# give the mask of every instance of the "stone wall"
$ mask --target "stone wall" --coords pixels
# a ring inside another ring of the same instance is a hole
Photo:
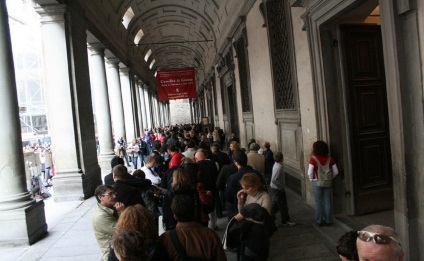
[[[169,104],[170,106],[170,125],[191,123],[190,106],[189,100],[187,99],[181,99],[177,100],[171,100]]]

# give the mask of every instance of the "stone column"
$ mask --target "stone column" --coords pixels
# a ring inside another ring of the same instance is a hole
[[[91,88],[95,102],[95,106],[97,130],[100,148],[100,153],[98,156],[98,160],[100,165],[102,176],[104,176],[111,172],[110,161],[114,155],[114,143],[112,135],[112,128],[107,84],[105,67],[104,54],[105,47],[103,43],[91,43],[88,47],[91,52],[89,67],[90,65],[90,71]]]
[[[157,118],[157,125],[159,125],[160,127],[161,123],[161,118],[160,107],[159,107],[160,105],[157,95],[155,98],[155,103]]]
[[[121,91],[121,86],[119,72],[119,62],[120,62],[118,58],[110,58],[106,60],[107,68],[106,73],[107,77],[107,81],[109,97],[113,128],[114,138],[114,142],[116,142],[120,136],[125,137],[125,127],[124,118],[123,101]]]
[[[124,119],[126,132],[125,139],[128,143],[132,142],[132,141],[135,137],[135,129],[133,113],[132,99],[131,90],[131,85],[130,81],[129,74],[130,69],[127,67],[121,67],[120,70],[121,88],[122,94],[122,98],[124,113]]]
[[[44,64],[47,113],[49,120],[49,131],[52,140],[53,162],[56,173],[54,188],[55,201],[82,200],[93,195],[95,189],[101,182],[101,175],[97,157],[96,143],[94,132],[94,121],[91,96],[88,62],[86,27],[84,23],[84,18],[79,15],[77,3],[72,1],[72,6],[68,11],[65,5],[46,5],[35,9],[41,16],[42,43],[44,52]]]
[[[0,129],[0,135],[8,140],[0,149],[0,245],[29,244],[33,244],[47,233],[47,227],[44,210],[44,203],[42,200],[37,203],[31,198],[27,190],[24,159],[22,147],[18,104],[12,51],[7,10],[5,1],[0,1],[0,77],[2,84],[0,91],[0,96],[3,100],[0,104],[0,111],[2,115],[2,126]]]
[[[138,106],[136,88],[136,84],[138,80],[138,77],[136,76],[130,71],[129,77],[130,81],[131,100],[133,117],[134,131],[134,137],[135,139],[138,135],[139,137],[139,119]]]
[[[158,109],[160,117],[159,119],[160,119],[159,123],[161,126],[162,128],[164,125],[163,105],[160,101],[158,104]]]
[[[144,90],[143,85],[144,85],[142,81],[139,81],[139,92],[141,107],[142,112],[143,130],[148,127],[147,118],[146,107],[144,95]]]
[[[192,123],[193,125],[193,105],[191,97],[189,100],[190,112],[191,125]]]
[[[136,77],[135,86],[135,91],[136,95],[135,100],[137,101],[138,119],[138,128],[140,133],[139,136],[142,136],[141,132],[143,131],[144,127],[143,122],[142,105],[140,97],[140,93],[139,82],[140,82]]]
[[[169,126],[170,124],[170,106],[169,101],[166,105],[167,122]]]
[[[147,128],[152,128],[152,120],[150,106],[149,97],[149,93],[147,85],[144,85],[144,90],[143,88],[144,93],[145,105],[146,109],[147,121]]]
[[[155,127],[159,125],[159,122],[157,106],[157,100],[155,96],[156,95],[152,95],[152,99],[153,113],[154,117]]]

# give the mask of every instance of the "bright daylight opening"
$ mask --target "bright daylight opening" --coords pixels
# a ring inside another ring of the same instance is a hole
[[[122,19],[122,23],[126,29],[127,29],[130,22],[134,16],[134,13],[131,7],[129,7],[127,11],[125,13]]]
[[[149,49],[144,58],[145,61],[147,62],[149,58],[152,53],[152,51],[153,50]]]
[[[136,44],[138,44],[144,35],[144,33],[142,29],[140,29],[137,33],[135,37],[134,42]]]
[[[150,64],[149,68],[152,69],[156,61],[154,58]]]

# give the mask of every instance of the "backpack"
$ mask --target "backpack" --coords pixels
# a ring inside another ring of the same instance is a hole
[[[321,165],[321,164],[318,159],[314,156],[312,156],[316,163],[317,163],[318,169],[317,173],[318,175],[318,186],[323,187],[331,187],[332,185],[332,180],[333,176],[330,167],[330,161],[331,157],[329,156],[325,165]]]
[[[197,191],[200,201],[201,210],[208,214],[214,211],[215,207],[214,203],[214,199],[211,193],[205,190],[204,186],[203,184],[199,182],[196,187]]]

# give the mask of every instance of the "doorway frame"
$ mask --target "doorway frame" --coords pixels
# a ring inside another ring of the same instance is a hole
[[[405,245],[409,246],[409,229],[406,180],[404,176],[405,168],[405,145],[403,139],[402,106],[400,85],[401,87],[400,66],[397,51],[401,45],[396,32],[397,22],[396,4],[402,0],[391,1],[379,0],[384,62],[386,79],[387,97],[390,127],[389,126],[392,158],[392,172],[393,183],[398,185],[393,189],[394,199],[394,209],[395,229],[401,237]],[[368,0],[330,0],[326,1],[314,0],[310,0],[305,3],[305,13],[303,17],[307,31],[313,78],[316,116],[317,122],[317,138],[325,140],[331,145],[331,138],[329,124],[326,87],[328,83],[326,73],[330,69],[328,64],[324,63],[324,54],[328,53],[330,45],[334,44],[333,39],[325,38],[325,30],[327,25],[334,24],[336,20],[366,2]],[[334,62],[330,67],[335,65],[339,66]],[[345,129],[341,131],[347,133]],[[350,151],[345,148],[344,151]],[[349,162],[346,166],[350,166]]]

